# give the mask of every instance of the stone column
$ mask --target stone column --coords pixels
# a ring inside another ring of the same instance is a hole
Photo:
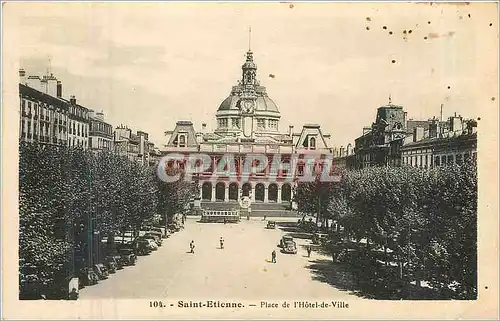
[[[224,201],[227,202],[229,201],[229,184],[228,182],[225,186],[225,190]]]
[[[239,202],[241,200],[242,194],[242,184],[240,187],[238,184],[238,196],[237,201]]]
[[[215,202],[216,198],[215,197],[215,181],[212,185],[212,189],[211,200],[213,202]]]
[[[277,191],[277,199],[276,203],[280,204],[282,202],[281,197],[282,199],[282,192],[281,185],[279,185]]]
[[[268,203],[269,202],[268,197],[268,185],[265,185],[264,192],[264,203]]]
[[[251,190],[251,199],[252,203],[255,202],[255,188],[256,184],[252,184],[251,187],[252,185]]]
[[[203,188],[202,190],[203,184],[202,182],[199,182],[199,196],[200,200],[202,200],[203,192]]]

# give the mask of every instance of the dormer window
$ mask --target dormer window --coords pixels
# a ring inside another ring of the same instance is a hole
[[[219,118],[218,121],[218,127],[221,128],[227,128],[228,126],[228,119],[226,118]]]
[[[265,129],[265,119],[260,118],[258,119],[257,120],[257,128],[260,129]]]
[[[268,124],[269,124],[269,128],[272,129],[277,130],[278,128],[278,121],[274,119],[269,119]]]
[[[314,150],[316,149],[316,138],[314,137],[310,137],[309,142],[309,149]]]
[[[174,142],[177,146],[178,147],[186,147],[186,135],[184,134],[179,134]]]

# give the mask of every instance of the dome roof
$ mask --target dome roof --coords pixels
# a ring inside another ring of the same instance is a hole
[[[278,107],[272,99],[267,96],[258,96],[256,99],[255,111],[261,111],[274,112],[279,113]],[[225,99],[219,106],[218,111],[233,110],[239,110],[240,108],[239,104],[240,98],[238,95],[231,95]]]
[[[248,99],[254,99],[256,103],[255,108],[255,112],[268,112],[279,113],[278,107],[273,100],[268,97],[265,87],[260,85],[260,84],[256,79],[256,75],[257,67],[253,60],[253,52],[249,50],[246,56],[246,60],[242,66],[242,78],[237,85],[233,87],[230,94],[219,106],[218,111],[231,111],[229,110],[239,111],[241,107],[240,102],[241,97],[245,97]]]

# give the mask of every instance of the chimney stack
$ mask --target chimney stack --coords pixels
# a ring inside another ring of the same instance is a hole
[[[27,81],[26,78],[26,74],[25,70],[21,68],[20,70],[19,68],[19,72],[20,82],[21,84],[26,85]]]
[[[439,120],[434,118],[430,120],[429,127],[429,138],[437,138],[439,133]]]
[[[57,97],[60,98],[62,97],[62,85],[61,81],[57,81]]]
[[[413,142],[417,142],[423,139],[424,133],[424,128],[422,127],[414,127],[413,132]]]
[[[352,145],[350,142],[347,146],[346,152],[346,156],[350,156],[352,153]]]
[[[70,102],[72,105],[76,105],[76,99],[74,95],[71,95],[70,98]],[[62,91],[62,88],[61,89]]]
[[[457,117],[456,111],[453,117],[450,117],[449,121],[450,123],[450,131],[454,132],[457,131],[462,130],[463,126],[462,125],[462,121],[461,117]]]
[[[95,115],[95,119],[102,121],[104,121],[104,114],[102,110],[101,111],[96,113]]]
[[[293,131],[294,127],[295,126],[291,125],[289,127],[289,136],[292,137],[293,135]]]

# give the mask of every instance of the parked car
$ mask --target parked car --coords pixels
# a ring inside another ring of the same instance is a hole
[[[164,234],[163,229],[159,227],[152,227],[150,230],[150,231],[159,233],[163,236]]]
[[[279,246],[282,247],[284,247],[285,243],[288,242],[294,242],[294,240],[292,236],[288,235],[285,235],[281,238]]]
[[[149,232],[142,237],[146,239],[151,239],[159,246],[163,245],[162,244],[162,242],[161,238],[156,235]]]
[[[110,274],[115,273],[118,268],[118,265],[115,258],[112,256],[107,256],[105,259],[105,266],[107,267],[108,271]]]
[[[102,264],[95,264],[93,268],[94,268],[94,272],[96,273],[100,280],[108,279],[109,273],[106,267]]]
[[[296,254],[297,252],[297,247],[295,241],[286,240],[283,245],[282,250],[283,253]]]
[[[276,227],[276,222],[274,221],[268,221],[267,225],[267,229],[275,229]]]
[[[158,246],[156,242],[155,243],[154,239],[145,239],[149,244],[150,247],[152,251],[154,251],[158,250]]]
[[[176,232],[180,231],[181,227],[180,224],[178,224],[174,222],[169,224],[168,223],[167,229],[171,232]]]
[[[308,232],[315,232],[318,228],[315,222],[310,218],[308,221],[304,220],[299,220],[299,227],[304,230]]]
[[[142,238],[138,238],[136,241],[137,247],[137,251],[138,255],[146,255],[150,254],[153,250],[153,248],[148,240]]]
[[[158,249],[158,246],[154,238],[155,237],[150,236],[146,237],[147,236],[140,236],[140,237],[136,239],[145,245],[150,251],[154,251]]]
[[[160,240],[161,241],[163,237],[163,234],[162,233],[157,231],[152,230],[147,233],[146,234],[157,236]]]
[[[118,253],[113,256],[113,257],[117,265],[117,270],[120,270],[124,268],[124,265],[120,254]]]
[[[320,233],[314,233],[312,239],[312,243],[315,244],[323,244],[327,239],[328,241],[328,234]]]
[[[98,283],[99,279],[97,275],[93,270],[86,267],[80,271],[79,276],[79,281],[82,285],[87,286],[89,286],[94,285]]]
[[[135,265],[137,258],[132,248],[121,248],[119,251],[119,252],[121,259],[123,265],[126,266],[131,265]]]

